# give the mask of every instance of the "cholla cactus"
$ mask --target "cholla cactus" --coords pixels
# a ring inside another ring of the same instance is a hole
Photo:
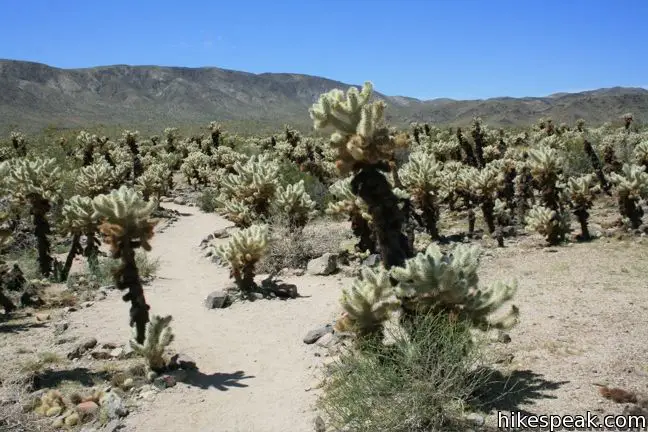
[[[117,184],[124,182],[132,177],[134,170],[134,159],[132,154],[126,148],[119,146],[115,146],[107,152],[114,164],[114,174]]]
[[[147,167],[139,177],[136,182],[136,189],[142,192],[143,198],[146,202],[152,197],[159,202],[161,196],[167,192],[169,188],[169,178],[173,175],[171,170],[165,163],[154,163]]]
[[[494,213],[495,200],[497,199],[497,195],[503,184],[504,180],[503,171],[499,165],[493,162],[485,168],[480,170],[468,168],[461,171],[458,181],[466,194],[470,194],[474,202],[480,205],[489,233],[494,234],[496,229]]]
[[[157,315],[153,315],[150,322],[146,325],[146,338],[143,344],[138,342],[136,331],[133,338],[129,341],[131,347],[135,353],[145,358],[147,367],[151,372],[160,373],[167,367],[168,362],[164,355],[164,350],[174,339],[174,335],[171,330],[170,323],[172,319],[171,315],[161,317]]]
[[[101,194],[108,193],[113,187],[115,183],[114,168],[109,165],[105,160],[99,160],[99,161],[85,166],[80,169],[76,180],[75,189],[78,194],[94,197]]]
[[[180,169],[189,184],[195,186],[208,184],[209,180],[209,175],[211,171],[210,165],[211,157],[199,150],[189,153],[188,156],[183,161]]]
[[[526,217],[526,226],[528,231],[537,232],[545,237],[549,245],[556,245],[565,240],[566,233],[569,232],[569,216],[567,212],[560,213],[544,206],[537,205],[530,209]]]
[[[545,207],[558,211],[560,207],[559,190],[558,185],[562,171],[563,161],[556,150],[552,148],[545,147],[543,148],[529,150],[529,158],[528,162],[531,174],[537,187],[541,191]]]
[[[592,207],[594,198],[599,189],[594,183],[595,178],[591,173],[577,178],[569,178],[567,182],[565,190],[570,199],[570,204],[573,209],[574,214],[577,218],[581,227],[581,239],[588,240],[591,238],[587,224],[589,216],[588,210]]]
[[[410,243],[402,231],[404,216],[399,206],[399,200],[393,192],[392,187],[381,171],[387,170],[394,159],[395,150],[407,146],[407,140],[402,137],[396,138],[383,123],[385,104],[381,101],[369,102],[373,89],[371,83],[366,82],[361,92],[355,88],[350,88],[345,95],[341,90],[336,89],[321,95],[317,103],[312,106],[309,113],[317,130],[331,126],[336,130],[331,136],[331,145],[338,151],[337,166],[341,173],[356,171],[351,185],[353,193],[363,199],[367,204],[373,219],[377,239],[380,244],[383,265],[389,268],[395,265],[402,265],[406,258],[412,255]]]
[[[300,229],[304,227],[308,221],[317,215],[316,204],[310,197],[305,190],[304,182],[302,179],[300,182],[286,187],[280,186],[276,192],[276,196],[271,205],[272,214],[281,214],[287,216],[292,228]]]
[[[640,200],[648,195],[648,175],[645,171],[645,167],[632,164],[625,164],[622,169],[622,174],[610,173],[610,179],[617,189],[619,210],[625,222],[633,229],[638,229],[642,224],[643,211],[640,204]]]
[[[10,133],[10,138],[13,147],[18,157],[27,157],[27,140],[25,136],[20,132],[15,131]]]
[[[98,249],[100,242],[97,237],[98,229],[98,220],[95,214],[93,204],[92,198],[76,195],[67,200],[62,210],[62,221],[60,227],[62,232],[72,234],[72,241],[70,250],[60,276],[61,281],[65,281],[69,273],[74,257],[78,254],[82,253],[87,258],[91,269],[96,269],[98,266]],[[83,234],[86,238],[86,247],[82,250],[80,239]]]
[[[156,221],[150,219],[151,214],[158,204],[154,199],[145,203],[140,193],[123,185],[119,190],[113,190],[109,195],[100,195],[94,198],[93,205],[95,212],[93,216],[103,221],[100,230],[107,237],[106,242],[110,245],[113,258],[121,258],[122,265],[113,272],[117,289],[129,291],[122,300],[131,302],[130,320],[131,326],[135,325],[138,343],[144,343],[146,324],[149,320],[148,313],[149,307],[146,303],[142,286],[135,260],[135,249],[141,247],[146,251],[151,251],[150,241]]]
[[[634,158],[638,164],[643,166],[648,169],[648,141],[643,141],[637,145],[634,149]]]
[[[50,225],[46,216],[50,209],[52,203],[58,200],[61,183],[61,171],[55,159],[48,159],[37,158],[33,159],[17,159],[12,161],[8,177],[5,178],[5,186],[19,203],[28,203],[33,217],[34,233],[37,239],[38,259],[41,274],[47,277],[53,272],[53,259],[50,254],[50,245],[48,236],[51,232]]]
[[[362,268],[361,278],[355,279],[350,289],[344,289],[341,300],[341,304],[345,312],[342,318],[336,322],[336,331],[354,331],[359,337],[369,337],[378,335],[382,328],[383,323],[389,319],[394,311],[398,308],[399,302],[394,295],[394,291],[389,278],[389,273],[383,269],[374,270],[369,268]]]
[[[405,267],[392,269],[391,275],[398,283],[395,288],[396,295],[402,302],[404,311],[409,314],[445,312],[456,319],[468,320],[476,327],[483,330],[490,328],[509,328],[517,322],[518,310],[514,305],[508,314],[496,320],[489,317],[512,298],[517,288],[516,283],[497,282],[487,287],[480,287],[477,272],[479,266],[480,250],[476,247],[460,245],[455,248],[450,256],[444,256],[436,244],[431,244],[426,251],[407,261]]]
[[[359,238],[359,243],[357,246],[360,252],[370,251],[371,254],[377,250],[373,233],[372,218],[366,204],[362,199],[353,194],[351,187],[352,176],[343,179],[336,181],[329,189],[330,194],[337,200],[333,202],[329,202],[326,213],[335,217],[344,216],[348,218],[351,223],[353,233]]]
[[[441,173],[441,166],[432,155],[420,152],[411,154],[408,162],[399,170],[399,177],[403,186],[412,197],[415,205],[421,210],[426,230],[433,240],[439,240],[439,234],[437,225],[440,217],[440,212],[439,203],[444,199],[443,186],[445,182],[445,178]]]
[[[270,209],[270,204],[274,198],[278,187],[279,165],[267,155],[252,156],[246,163],[236,162],[233,167],[235,173],[227,175],[221,182],[221,193],[217,201],[220,210],[227,209],[227,202],[235,202],[247,207],[254,220],[266,218]]]
[[[269,243],[269,237],[267,225],[252,225],[251,227],[237,231],[230,238],[228,243],[212,247],[215,254],[230,265],[230,277],[234,278],[237,285],[242,296],[248,297],[257,287],[254,281],[254,268],[256,263],[262,258],[266,251]]]

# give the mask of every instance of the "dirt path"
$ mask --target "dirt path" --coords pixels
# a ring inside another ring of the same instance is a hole
[[[194,208],[164,204],[187,214],[154,238],[151,255],[160,258],[160,269],[154,282],[144,289],[153,314],[173,314],[172,328],[176,336],[171,348],[194,358],[202,375],[190,385],[183,383],[158,394],[153,402],[148,402],[126,419],[127,431],[203,431],[242,432],[311,431],[314,414],[310,411],[317,392],[306,390],[313,381],[317,347],[304,345],[302,338],[307,331],[331,320],[337,310],[337,303],[343,281],[336,277],[302,277],[295,281],[303,298],[287,301],[277,300],[238,304],[223,310],[207,310],[203,305],[204,298],[212,291],[222,288],[228,281],[228,271],[212,263],[202,256],[198,243],[211,232],[229,226],[229,222],[213,214],[205,214]],[[75,314],[72,325],[74,332],[97,337],[101,341],[123,341],[129,333],[127,322],[127,307],[117,295]]]

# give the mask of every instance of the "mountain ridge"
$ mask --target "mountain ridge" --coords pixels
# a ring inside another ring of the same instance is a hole
[[[59,68],[36,62],[0,59],[0,131],[16,128],[30,132],[51,125],[67,128],[77,128],[97,125],[148,126],[158,128],[167,126],[204,124],[212,120],[241,125],[247,124],[252,128],[278,128],[287,123],[303,129],[311,128],[308,109],[320,94],[334,88],[345,89],[359,84],[348,84],[319,76],[290,73],[252,73],[214,67],[199,68],[146,65],[113,65],[71,69]],[[485,99],[463,100],[440,98],[425,100],[407,96],[389,96],[376,92],[375,97],[387,101],[387,121],[402,126],[414,121],[448,125],[468,124],[474,116],[479,116],[488,124],[495,126],[521,126],[533,123],[540,117],[552,117],[556,123],[572,122],[581,117],[592,124],[615,120],[625,112],[632,112],[638,121],[648,118],[648,89],[618,86],[573,93],[561,92],[546,96],[517,98],[504,96]]]

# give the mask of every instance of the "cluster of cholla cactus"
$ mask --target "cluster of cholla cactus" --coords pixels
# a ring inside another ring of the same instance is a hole
[[[250,298],[253,293],[259,289],[254,280],[256,263],[264,256],[269,244],[269,237],[267,225],[253,225],[247,228],[239,230],[232,235],[227,243],[213,246],[214,253],[224,262],[228,263],[230,267],[230,277],[234,279],[240,293],[243,298]]]
[[[508,283],[496,282],[486,287],[480,286],[477,271],[479,266],[480,250],[473,246],[458,245],[448,256],[443,254],[437,245],[431,244],[425,252],[406,260],[404,267],[394,267],[389,270],[364,270],[361,277],[355,281],[351,288],[344,291],[341,301],[345,313],[336,324],[337,330],[352,330],[362,337],[378,335],[383,325],[399,309],[403,319],[418,314],[447,314],[450,319],[470,322],[474,327],[483,330],[491,328],[509,328],[517,322],[519,312],[517,306],[512,306],[508,313],[493,319],[494,314],[515,295],[517,286],[515,282]]]
[[[8,172],[4,180],[4,187],[18,204],[28,204],[33,219],[34,231],[37,242],[39,268],[42,275],[48,277],[55,271],[53,258],[50,253],[50,242],[48,237],[51,233],[51,228],[47,215],[50,211],[53,204],[57,203],[60,197],[61,177],[61,170],[55,159],[33,158],[19,158],[11,161],[3,170]]]
[[[164,355],[165,349],[174,339],[174,335],[171,330],[170,323],[172,319],[171,315],[163,317],[154,314],[146,327],[146,335],[144,343],[138,342],[136,330],[132,338],[129,342],[131,347],[135,353],[143,357],[146,362],[146,366],[149,371],[150,377],[165,370],[168,365],[168,360]]]
[[[642,224],[643,210],[641,206],[641,200],[648,196],[648,173],[645,172],[645,167],[633,164],[625,164],[622,169],[621,173],[610,173],[610,181],[615,185],[618,196],[618,206],[624,223],[632,229],[638,229]]]
[[[94,217],[102,222],[99,228],[110,248],[113,258],[121,258],[121,265],[114,270],[114,275],[116,286],[119,290],[129,290],[123,297],[123,301],[131,301],[130,320],[131,326],[135,325],[136,333],[136,341],[140,344],[144,342],[146,325],[149,320],[149,307],[146,302],[142,285],[135,259],[135,250],[141,248],[147,251],[151,250],[150,241],[156,221],[151,219],[151,214],[157,206],[156,200],[144,201],[141,194],[133,189],[123,186],[105,195],[99,195],[93,199]]]
[[[590,240],[591,236],[588,227],[589,210],[593,205],[593,201],[596,195],[600,190],[600,186],[595,184],[595,178],[593,174],[589,174],[576,178],[568,178],[565,188],[565,192],[569,199],[569,203],[580,225],[581,229],[580,239],[585,240]]]
[[[372,84],[367,82],[361,91],[353,87],[345,93],[339,89],[335,89],[321,95],[317,103],[312,106],[310,113],[315,129],[334,128],[330,143],[337,152],[336,165],[341,174],[352,172],[351,191],[366,203],[374,225],[376,241],[379,247],[383,262],[387,267],[402,265],[406,259],[412,255],[410,243],[402,230],[405,218],[399,206],[400,200],[395,194],[391,185],[383,172],[389,170],[394,159],[396,150],[407,145],[407,139],[403,136],[395,136],[383,122],[385,104],[381,101],[369,101],[373,92]]]
[[[305,190],[304,180],[299,182],[285,187],[279,185],[271,205],[271,213],[274,215],[284,215],[289,222],[292,229],[301,229],[313,218],[317,215],[316,204],[310,197]]]
[[[153,163],[148,165],[137,179],[135,186],[142,193],[144,201],[149,201],[151,198],[159,202],[161,197],[168,192],[171,178],[173,173],[168,164],[162,163]]]

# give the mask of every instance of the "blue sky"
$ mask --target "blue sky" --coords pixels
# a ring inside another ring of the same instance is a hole
[[[212,66],[251,72],[289,72],[316,75],[355,84],[371,79],[378,91],[391,95],[403,95],[427,99],[441,97],[468,99],[501,96],[540,96],[563,91],[575,91],[620,85],[648,87],[648,0],[604,1],[586,0],[399,0],[206,1],[124,0],[88,1],[2,0],[0,4],[0,58],[28,60],[66,68],[117,64],[183,66],[191,67]]]

